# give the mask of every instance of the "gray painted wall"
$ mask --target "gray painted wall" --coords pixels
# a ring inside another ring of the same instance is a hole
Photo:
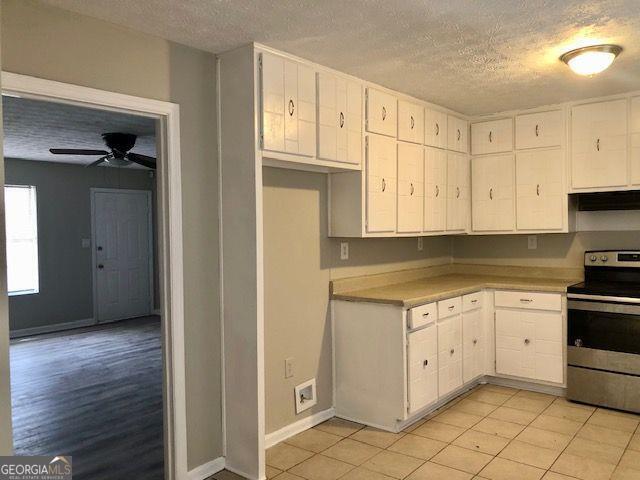
[[[215,60],[214,55],[88,17],[72,13],[31,0],[2,0],[1,59],[4,70],[89,87],[178,103],[180,107],[183,198],[183,226],[185,305],[186,377],[188,465],[192,469],[222,455],[221,368],[219,296],[217,152],[215,106]],[[4,412],[10,400],[6,394],[8,368],[6,354],[2,349],[3,338],[0,344],[0,408],[0,414]],[[0,429],[0,448],[6,439],[8,430]],[[0,335],[4,334],[0,320]]]
[[[75,165],[13,159],[5,159],[5,184],[31,185],[36,187],[38,219],[38,241],[40,290],[38,294],[14,296],[9,297],[9,315],[11,331],[89,319],[93,317],[93,277],[92,248],[81,248],[82,238],[91,238],[91,216],[90,187],[114,188],[152,191],[154,208],[155,206],[155,178],[150,178],[148,171],[102,167],[87,168]],[[157,257],[154,255],[154,282],[156,305],[159,309]],[[154,239],[154,254],[157,252],[155,207],[153,211]]]

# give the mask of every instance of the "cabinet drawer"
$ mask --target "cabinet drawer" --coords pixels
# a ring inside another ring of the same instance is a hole
[[[397,98],[385,92],[369,88],[367,90],[366,115],[366,125],[367,131],[393,137],[397,135]]]
[[[408,311],[408,328],[415,329],[434,322],[437,316],[437,303],[431,303],[429,304],[423,305],[413,308]]]
[[[517,149],[522,149],[559,146],[562,144],[563,128],[563,116],[561,110],[547,112],[535,113],[523,115],[518,115],[516,118],[515,136]]]
[[[539,310],[561,311],[562,307],[562,299],[560,294],[549,293],[510,291],[495,291],[495,307],[519,308]]]
[[[471,126],[471,132],[472,154],[476,155],[481,154],[495,153],[511,151],[513,148],[513,122],[511,118],[507,119],[476,123]]]
[[[422,106],[405,101],[399,100],[398,103],[398,139],[404,141],[422,144],[424,135],[424,110]]]
[[[482,292],[475,292],[475,293],[464,295],[462,298],[462,309],[464,312],[474,310],[482,307]]]
[[[451,299],[443,300],[438,302],[438,318],[440,319],[449,317],[460,313],[462,308],[462,297],[456,297]]]

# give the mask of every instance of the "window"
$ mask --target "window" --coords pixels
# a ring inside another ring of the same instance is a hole
[[[21,295],[39,293],[38,261],[37,220],[36,191],[35,186],[5,186],[6,235],[7,241],[7,282],[9,295]]]

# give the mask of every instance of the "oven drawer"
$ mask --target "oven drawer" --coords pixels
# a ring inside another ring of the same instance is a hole
[[[538,310],[561,311],[562,307],[562,298],[560,294],[550,293],[531,292],[519,291],[495,291],[495,307],[522,308]]]
[[[640,392],[640,377],[632,375],[627,375],[579,367],[569,366],[567,370],[567,382],[566,399],[621,410],[640,413],[640,395],[636,392]]]

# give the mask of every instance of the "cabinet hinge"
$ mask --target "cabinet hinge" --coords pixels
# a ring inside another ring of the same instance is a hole
[[[260,145],[260,149],[264,149],[264,136],[262,132],[261,131],[259,139]]]
[[[261,53],[258,57],[258,63],[259,69],[262,69],[262,55]]]

